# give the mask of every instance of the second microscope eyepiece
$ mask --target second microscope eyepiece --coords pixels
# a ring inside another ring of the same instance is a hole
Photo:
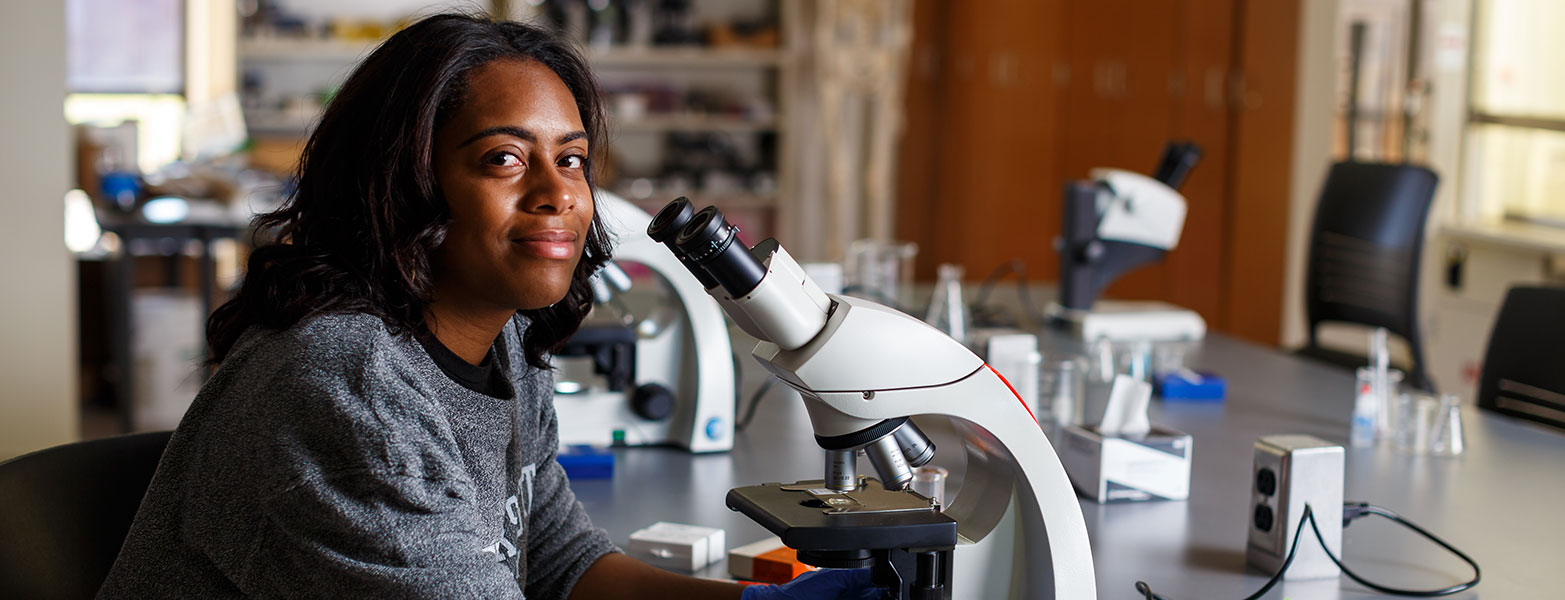
[[[670,244],[684,226],[688,224],[695,212],[688,198],[682,196],[666,204],[653,218],[648,227],[647,234],[656,242]]]
[[[677,247],[674,241],[678,234],[693,218],[695,212],[688,198],[681,196],[664,206],[653,218],[647,229],[648,236],[655,242],[664,244],[698,280],[704,288],[711,289],[719,284],[706,269],[691,259],[687,254]]]
[[[673,243],[677,251],[705,269],[717,283],[721,284],[730,296],[738,298],[746,295],[755,289],[766,275],[766,269],[738,236],[738,228],[728,223],[717,207],[708,206],[695,214],[674,239]]]

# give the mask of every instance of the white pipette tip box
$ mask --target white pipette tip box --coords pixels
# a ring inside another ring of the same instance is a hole
[[[649,564],[667,569],[688,572],[694,572],[723,559],[726,550],[725,533],[722,529],[667,522],[659,522],[632,533],[627,551],[633,556]]]
[[[1065,427],[1058,445],[1060,460],[1074,486],[1079,493],[1100,503],[1157,500],[1187,500],[1189,493],[1193,438],[1186,433],[1153,425],[1145,436],[1112,436],[1100,434],[1094,425]]]

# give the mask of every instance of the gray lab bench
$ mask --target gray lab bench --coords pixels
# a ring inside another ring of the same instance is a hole
[[[1154,400],[1153,422],[1190,432],[1195,439],[1191,495],[1188,501],[1100,505],[1083,499],[1082,506],[1092,543],[1100,598],[1138,598],[1133,582],[1144,579],[1169,600],[1243,599],[1267,579],[1243,567],[1253,445],[1259,436],[1277,433],[1305,433],[1345,443],[1354,381],[1348,372],[1213,334],[1189,360],[1195,368],[1217,372],[1228,380],[1228,398],[1221,404],[1165,404]],[[1395,511],[1441,536],[1475,558],[1484,570],[1479,587],[1451,597],[1500,599],[1559,597],[1565,538],[1565,433],[1479,410],[1464,406],[1467,453],[1455,459],[1405,456],[1385,448],[1347,449],[1347,499],[1368,501]],[[763,401],[750,428],[738,436],[732,453],[695,455],[667,448],[617,449],[614,478],[572,483],[594,521],[622,545],[635,530],[662,519],[723,528],[730,548],[761,539],[769,533],[724,505],[724,495],[734,486],[822,477],[822,460],[798,397],[774,389]],[[1347,565],[1373,581],[1398,587],[1433,588],[1465,581],[1470,575],[1466,565],[1410,531],[1376,516],[1357,521],[1343,533]],[[1344,578],[1339,580],[1282,584],[1266,597],[1318,600],[1382,597]],[[762,372],[746,357],[746,403]],[[720,564],[700,574],[723,577],[727,566]]]

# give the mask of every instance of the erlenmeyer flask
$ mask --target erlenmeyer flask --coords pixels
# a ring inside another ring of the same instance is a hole
[[[959,342],[967,343],[968,329],[971,315],[962,294],[962,281],[964,270],[963,266],[952,264],[942,264],[937,267],[938,280],[925,317],[926,322],[946,333]]]

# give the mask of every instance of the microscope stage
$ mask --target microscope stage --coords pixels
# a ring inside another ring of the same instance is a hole
[[[863,477],[857,490],[839,493],[825,488],[823,480],[802,481],[795,484],[770,483],[732,489],[725,500],[729,508],[744,514],[781,538],[785,545],[800,551],[925,549],[954,548],[957,541],[956,522],[937,510],[932,501],[911,491],[887,491],[876,478]]]

